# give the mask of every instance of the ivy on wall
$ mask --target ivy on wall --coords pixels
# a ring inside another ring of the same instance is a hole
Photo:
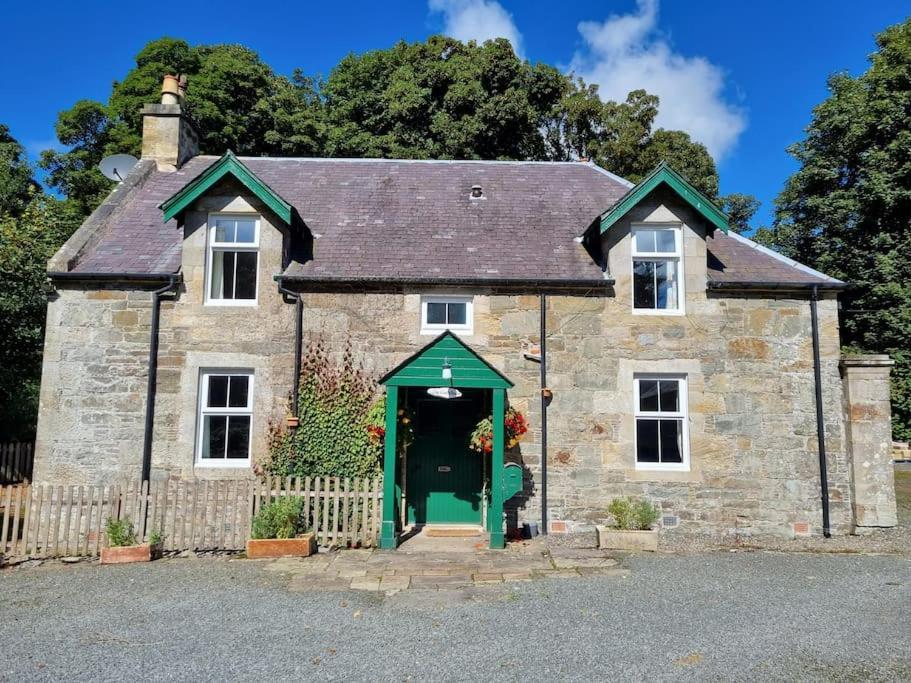
[[[374,477],[382,470],[383,440],[376,436],[383,426],[385,397],[378,397],[377,381],[355,363],[349,345],[339,362],[334,362],[321,342],[309,345],[303,356],[298,407],[299,425],[295,430],[273,422],[270,426],[270,454],[258,467],[259,473],[277,476],[303,476]]]

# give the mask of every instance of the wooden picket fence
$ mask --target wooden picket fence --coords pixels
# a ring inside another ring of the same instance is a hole
[[[203,550],[243,550],[250,535],[252,519],[262,507],[275,500],[286,497],[303,498],[304,515],[321,546],[351,547],[375,545],[381,522],[382,484],[380,479],[304,478],[267,478],[263,480],[192,480],[172,479],[139,483],[135,481],[103,486],[24,485],[0,487],[0,557],[15,559],[98,555],[105,542],[105,524],[108,519],[130,519],[139,539],[146,542],[155,531],[163,537],[164,551]]]
[[[34,459],[33,444],[27,443],[0,443],[0,485],[8,485],[22,483],[28,481],[32,478]]]

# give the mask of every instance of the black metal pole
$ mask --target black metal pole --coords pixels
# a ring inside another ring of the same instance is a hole
[[[541,517],[542,525],[541,534],[548,535],[547,481],[547,415],[548,399],[544,392],[547,386],[546,361],[546,295],[542,293],[540,297],[540,372],[541,406]]]
[[[160,302],[162,295],[174,289],[178,281],[178,276],[172,275],[169,280],[168,284],[152,293],[152,311],[150,341],[145,419],[141,476],[141,482],[150,481],[151,469],[154,417],[157,376],[159,337]]]
[[[296,309],[295,336],[295,344],[294,377],[292,381],[292,414],[295,418],[299,416],[299,388],[302,358],[302,328],[303,306],[302,297],[301,293],[286,289],[279,281],[278,286],[279,291],[295,299]]]
[[[817,287],[813,287],[811,297],[811,315],[815,389],[816,416],[821,490],[823,534],[825,538],[831,537],[829,511],[829,498],[827,476],[827,463],[825,445],[825,429],[823,411],[820,358],[819,330],[817,309],[818,293]]]

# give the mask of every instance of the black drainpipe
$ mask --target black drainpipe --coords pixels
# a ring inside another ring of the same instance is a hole
[[[548,535],[547,491],[547,417],[548,397],[544,394],[547,386],[546,363],[546,295],[542,293],[540,297],[540,377],[541,399],[541,518],[542,527],[541,534]]]
[[[168,284],[152,293],[152,311],[148,368],[148,373],[145,420],[143,446],[141,481],[149,481],[151,474],[152,447],[157,374],[159,339],[159,324],[161,295],[174,291],[179,281],[179,275],[173,275],[169,275]]]
[[[829,498],[827,476],[827,467],[825,441],[821,378],[819,332],[817,308],[818,294],[818,288],[814,285],[811,296],[811,314],[814,367],[816,413],[822,507],[822,520],[824,537],[828,539],[831,535],[829,513]]]
[[[286,289],[279,279],[278,284],[279,292],[295,299],[296,309],[295,338],[295,350],[294,377],[292,383],[292,405],[291,410],[294,417],[299,417],[299,387],[301,370],[302,354],[302,326],[303,306],[301,293]]]

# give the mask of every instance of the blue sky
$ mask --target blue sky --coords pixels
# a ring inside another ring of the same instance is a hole
[[[834,71],[863,72],[877,32],[908,17],[908,3],[896,0],[804,2],[769,0],[749,4],[727,0],[561,0],[426,0],[328,3],[180,2],[133,3],[96,0],[90,3],[56,2],[12,3],[4,9],[4,58],[0,62],[0,76],[6,86],[0,109],[0,119],[34,156],[53,143],[56,114],[82,98],[107,99],[111,83],[129,71],[136,53],[149,40],[168,34],[194,43],[239,42],[253,48],[278,72],[289,73],[296,66],[311,74],[326,73],[344,54],[389,46],[399,39],[420,40],[439,31],[461,38],[509,37],[526,58],[573,70],[600,84],[603,93],[615,98],[633,86],[663,94],[661,124],[685,129],[709,147],[719,165],[722,192],[752,192],[764,202],[756,223],[771,221],[772,201],[795,166],[784,149],[801,137],[814,105],[826,98],[825,77]]]

